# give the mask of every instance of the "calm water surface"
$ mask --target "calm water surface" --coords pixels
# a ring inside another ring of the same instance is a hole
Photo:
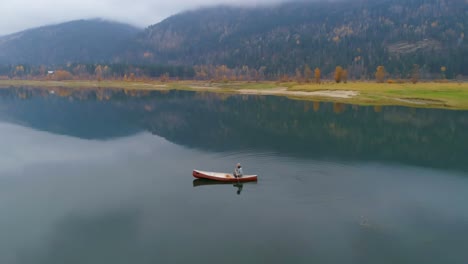
[[[233,96],[185,92],[148,92],[97,90],[24,89],[0,89],[0,263],[14,264],[133,263],[468,263],[468,112],[392,107],[361,107],[339,104],[297,101],[279,97]],[[259,174],[259,182],[238,187],[193,180],[192,169],[231,172],[236,162],[243,162],[244,172]]]

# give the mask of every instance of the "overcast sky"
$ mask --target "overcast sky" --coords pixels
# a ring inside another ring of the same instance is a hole
[[[258,5],[278,2],[283,0],[0,0],[0,35],[3,35],[34,27],[58,23],[77,19],[98,18],[103,18],[116,21],[129,23],[141,27],[145,27],[158,22],[171,15],[185,10],[203,6],[226,4],[233,5]]]

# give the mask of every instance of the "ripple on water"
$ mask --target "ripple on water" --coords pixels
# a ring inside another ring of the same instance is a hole
[[[256,151],[252,149],[243,149],[238,151],[224,152],[217,153],[211,156],[212,160],[216,160],[220,167],[227,166],[229,170],[234,163],[241,162],[244,166],[245,173],[254,173],[260,175],[261,181],[284,181],[286,176],[288,181],[295,181],[303,184],[312,182],[318,178],[334,177],[338,174],[344,176],[358,166],[353,163],[338,161],[301,159],[286,157],[277,152],[267,151]]]

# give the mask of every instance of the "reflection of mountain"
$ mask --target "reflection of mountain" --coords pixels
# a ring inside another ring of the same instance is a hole
[[[468,116],[467,112],[397,107],[361,107],[338,104],[324,104],[291,100],[279,97],[233,96],[175,91],[167,93],[99,90],[95,91],[87,90],[71,92],[57,90],[54,96],[47,91],[22,89],[0,90],[0,117],[38,129],[80,137],[101,139],[128,135],[145,129],[180,145],[214,151],[240,151],[248,149],[256,151],[272,151],[288,156],[352,160],[403,162],[408,164],[468,170],[468,165],[464,161],[468,151]]]
[[[50,94],[48,90],[24,89],[14,90],[0,89],[0,120],[4,120],[10,122],[24,125],[36,129],[88,139],[102,139],[126,136],[142,130],[127,121],[132,120],[132,116],[125,117],[125,114],[131,112],[120,109],[113,103],[98,100],[98,95],[94,92],[83,92],[70,97],[63,98]]]

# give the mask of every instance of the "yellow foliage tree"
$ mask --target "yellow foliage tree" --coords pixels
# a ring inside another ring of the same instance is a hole
[[[343,70],[342,73],[342,81],[345,83],[347,83],[348,78],[348,74],[347,70]]]
[[[386,75],[384,66],[379,66],[378,65],[377,70],[375,74],[376,81],[379,83],[383,83],[385,79],[385,75]]]
[[[54,76],[53,78],[58,81],[69,80],[73,79],[73,75],[69,72],[64,70],[58,70],[54,72]]]
[[[334,78],[337,83],[340,83],[342,80],[343,68],[341,66],[337,66],[335,70]]]
[[[321,70],[317,67],[314,72],[314,78],[316,83],[319,84],[321,81]]]

